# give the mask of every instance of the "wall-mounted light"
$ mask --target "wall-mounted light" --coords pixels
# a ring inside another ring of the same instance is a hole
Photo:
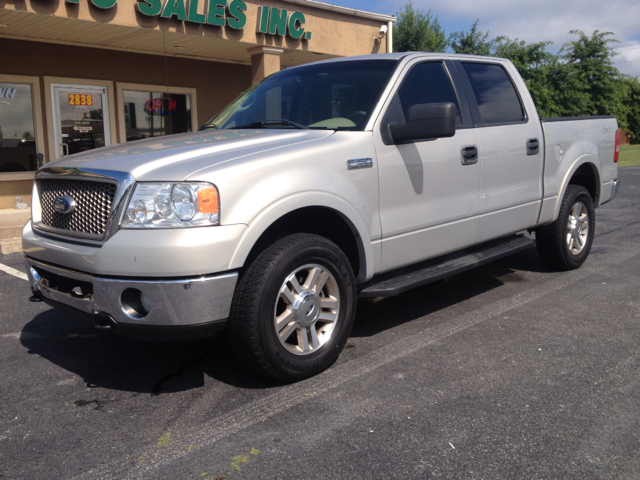
[[[379,32],[380,37],[374,37],[374,42],[376,45],[380,45],[381,44],[381,40],[386,36],[388,29],[389,28],[385,25],[382,25]]]

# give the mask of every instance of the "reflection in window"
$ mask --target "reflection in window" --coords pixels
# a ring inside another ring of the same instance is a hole
[[[27,84],[0,83],[0,172],[11,172],[32,171],[37,170],[35,133],[33,107],[31,86]]]
[[[470,81],[479,108],[482,124],[520,122],[524,120],[523,109],[516,91],[505,70],[498,65],[475,63],[461,63]]]
[[[403,111],[405,118],[410,107],[418,104],[441,103],[454,103],[456,106],[456,124],[460,125],[461,121],[457,98],[450,79],[441,62],[426,62],[413,67],[409,74],[408,74],[398,92]]]
[[[192,131],[191,116],[191,100],[190,95],[153,92],[128,91],[124,90],[124,111],[127,142],[135,140]]]

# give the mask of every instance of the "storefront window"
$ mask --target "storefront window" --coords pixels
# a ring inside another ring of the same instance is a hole
[[[32,88],[28,84],[0,83],[0,172],[14,172],[35,171],[37,167],[35,132],[33,111]]]
[[[124,110],[126,133],[126,137],[128,141],[192,131],[191,116],[191,100],[190,95],[182,94],[169,94],[165,93],[132,91],[124,90]]]
[[[102,94],[88,93],[78,88],[77,93],[66,91],[58,91],[58,96],[63,148],[62,155],[69,155],[105,146],[105,128],[103,114]]]

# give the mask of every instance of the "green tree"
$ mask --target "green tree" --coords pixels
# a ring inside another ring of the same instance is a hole
[[[430,10],[425,13],[419,10],[414,10],[413,2],[410,2],[405,5],[404,11],[396,13],[398,18],[393,28],[394,44],[394,50],[400,52],[416,51],[437,52],[444,52],[448,44],[446,35],[439,22],[437,16],[432,16]]]
[[[617,81],[617,86],[620,98],[620,112],[617,116],[619,125],[626,130],[633,144],[640,144],[640,82],[637,77],[632,77],[624,75]]]
[[[497,40],[505,37],[498,37],[498,39],[488,40],[489,32],[483,32],[478,30],[479,18],[473,24],[471,30],[467,32],[461,31],[452,33],[449,37],[449,46],[454,53],[476,55],[491,56],[496,45]]]
[[[577,40],[566,43],[560,51],[561,58],[565,63],[570,75],[577,77],[576,84],[588,97],[587,105],[582,114],[589,115],[609,115],[614,114],[619,110],[621,90],[617,81],[622,77],[613,64],[612,58],[615,54],[608,44],[617,43],[615,39],[609,37],[614,33],[594,31],[591,37],[579,30],[573,30],[568,33],[580,36]]]
[[[511,60],[524,80],[530,92],[537,107],[539,115],[543,117],[558,116],[559,112],[554,98],[555,88],[552,82],[555,72],[560,67],[557,56],[547,51],[547,47],[553,43],[549,41],[527,44],[517,39],[512,40],[507,37],[498,37],[495,41],[493,55]]]

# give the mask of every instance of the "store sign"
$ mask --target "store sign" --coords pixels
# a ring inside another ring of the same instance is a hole
[[[203,24],[219,26],[228,26],[234,29],[242,29],[246,26],[247,20],[246,16],[247,6],[242,0],[232,0],[228,4],[227,0],[139,0],[136,6],[136,10],[140,13],[147,16],[158,16],[162,18],[170,18],[175,17],[180,20]],[[198,12],[200,4],[204,6],[204,15]]]
[[[169,19],[174,18],[182,21],[223,27],[227,26],[233,29],[240,30],[245,29],[247,22],[247,4],[241,0],[137,0],[135,7],[136,11],[142,15]],[[304,30],[305,18],[303,13],[295,11],[293,12],[264,5],[260,7],[256,32],[259,33],[280,36],[288,36],[294,39],[311,40],[312,33]],[[109,9],[117,5],[117,0],[87,0],[93,5],[102,9]],[[80,0],[64,0],[69,4],[78,4]]]
[[[154,99],[150,99],[146,102],[144,107],[144,111],[149,114],[154,115],[166,116],[171,114],[177,110],[177,99],[170,99],[156,98]]]
[[[288,35],[294,39],[301,39],[310,40],[312,35],[311,32],[306,32],[302,26],[305,22],[304,14],[300,12],[293,12],[289,13],[285,8],[281,10],[274,7],[260,6],[259,21],[257,31],[264,34],[283,36]]]
[[[93,96],[84,94],[68,94],[69,105],[76,106],[93,106]]]
[[[91,3],[95,6],[102,9],[109,9],[115,6],[117,2],[117,0],[90,0]],[[67,4],[78,4],[80,0],[65,0]]]

